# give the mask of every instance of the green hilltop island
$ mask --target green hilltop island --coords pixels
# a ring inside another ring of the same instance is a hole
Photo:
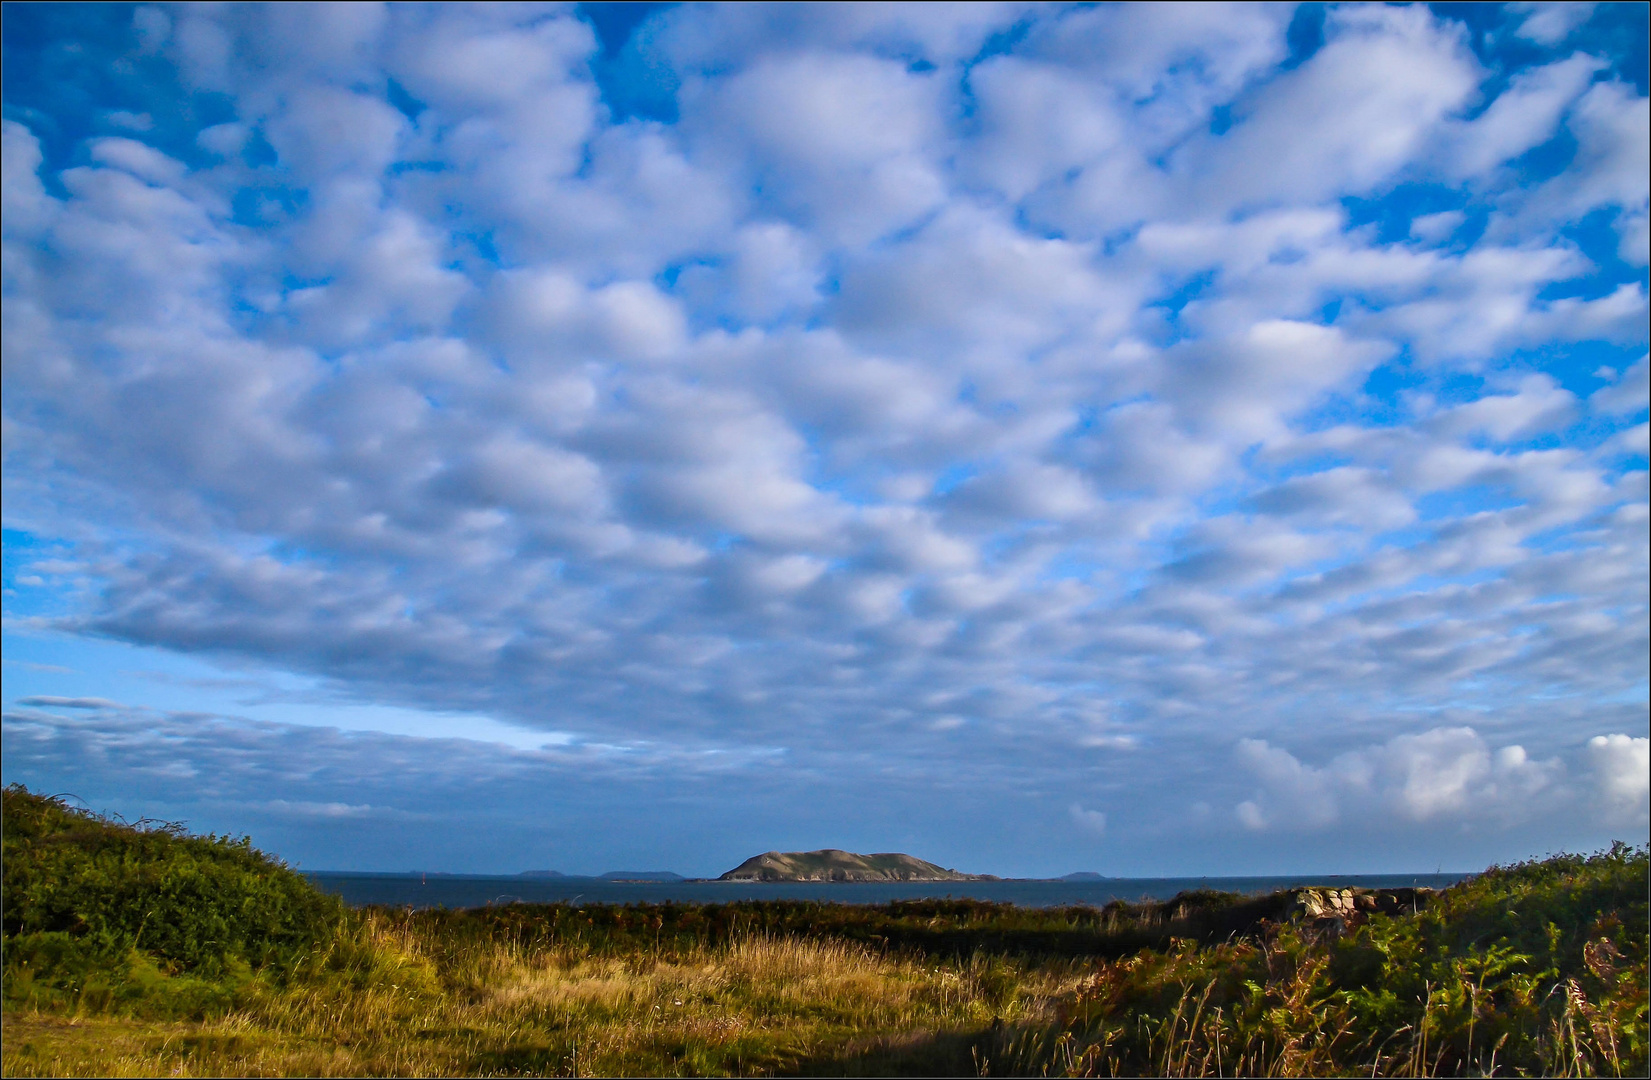
[[[735,868],[721,875],[717,880],[735,882],[821,882],[968,881],[1000,880],[994,876],[961,873],[903,853],[880,853],[863,855],[836,849],[825,849],[809,852],[769,852],[749,858]]]

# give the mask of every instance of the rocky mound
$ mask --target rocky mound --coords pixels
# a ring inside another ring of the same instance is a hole
[[[882,853],[862,855],[836,849],[826,849],[812,852],[769,852],[749,858],[737,867],[720,876],[722,881],[806,882],[952,881],[992,880],[991,875],[973,875],[960,873],[902,853]]]
[[[1437,894],[1435,890],[1424,887],[1409,887],[1378,889],[1352,888],[1308,888],[1289,889],[1281,895],[1286,905],[1285,913],[1288,918],[1309,921],[1320,927],[1334,921],[1339,928],[1360,923],[1367,915],[1380,912],[1387,915],[1415,914],[1428,905]]]

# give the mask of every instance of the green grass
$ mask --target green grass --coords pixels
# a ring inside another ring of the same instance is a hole
[[[1297,897],[1190,893],[1169,902],[1041,910],[950,899],[871,906],[787,902],[638,906],[515,905],[462,911],[348,910],[243,841],[105,820],[13,787],[5,791],[4,1074],[9,1075],[959,1075],[1638,1075],[1646,1070],[1647,852],[1643,846],[1496,868],[1451,890],[1338,922],[1300,918]]]

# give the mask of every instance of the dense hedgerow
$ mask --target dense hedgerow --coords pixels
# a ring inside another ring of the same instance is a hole
[[[286,866],[251,847],[249,839],[187,835],[179,825],[143,823],[128,825],[68,806],[62,799],[37,795],[15,784],[3,792],[3,914],[7,997],[36,987],[37,976],[64,987],[119,967],[123,981],[143,983],[175,974],[220,981],[273,965],[289,967],[333,939],[346,908]]]

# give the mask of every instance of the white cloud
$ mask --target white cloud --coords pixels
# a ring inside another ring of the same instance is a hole
[[[902,64],[869,56],[805,52],[762,60],[725,79],[696,80],[684,86],[683,97],[708,150],[735,182],[759,185],[767,201],[833,240],[861,244],[911,223],[944,202],[944,185],[931,155],[943,134],[938,107],[941,86],[936,76],[911,72]]]
[[[892,3],[874,7],[751,3],[702,11],[666,11],[647,25],[642,46],[650,56],[681,71],[726,70],[775,53],[787,53],[800,41],[836,51],[911,58],[945,66],[973,56],[986,38],[1035,10],[1035,5],[1018,2],[986,2],[957,7],[919,3]]]
[[[3,181],[0,186],[4,199],[4,222],[7,235],[26,236],[35,229],[45,224],[45,219],[56,210],[57,202],[47,197],[39,177],[42,156],[38,141],[26,126],[6,119],[3,123]]]
[[[133,13],[133,26],[139,38],[143,52],[153,52],[158,50],[165,42],[171,31],[172,21],[165,12],[157,8],[144,6],[136,8]]]
[[[1550,138],[1564,110],[1586,89],[1593,75],[1604,63],[1596,57],[1580,54],[1521,74],[1472,122],[1445,126],[1440,133],[1453,172],[1462,177],[1475,177]]]
[[[1305,766],[1292,755],[1261,740],[1246,739],[1238,744],[1237,757],[1241,766],[1262,781],[1265,790],[1258,797],[1238,803],[1235,813],[1246,827],[1260,830],[1282,821],[1286,827],[1307,828],[1321,827],[1334,823],[1341,813],[1330,779],[1321,772]]]
[[[1470,727],[1436,728],[1414,735],[1399,735],[1385,744],[1341,753],[1321,769],[1304,764],[1289,752],[1260,740],[1242,740],[1237,747],[1238,760],[1262,785],[1256,796],[1237,805],[1235,812],[1240,822],[1252,829],[1314,830],[1330,826],[1346,815],[1381,814],[1395,814],[1410,821],[1455,824],[1483,820],[1499,823],[1527,818],[1566,795],[1555,786],[1566,771],[1559,759],[1534,762],[1523,747],[1514,743],[1495,750]]]
[[[1644,214],[1651,185],[1651,122],[1644,101],[1633,88],[1616,81],[1594,82],[1573,106],[1567,122],[1578,143],[1575,164],[1534,191],[1522,216],[1533,220],[1574,220],[1599,207],[1619,210],[1618,225],[1626,249],[1634,250],[1636,231],[1644,228],[1640,221]]]
[[[1437,243],[1445,240],[1460,227],[1465,220],[1465,215],[1459,211],[1444,211],[1438,213],[1423,215],[1412,220],[1410,231],[1412,236],[1425,242]]]
[[[203,148],[222,157],[227,157],[241,151],[245,145],[250,133],[245,124],[230,122],[203,128],[196,136],[195,142]]]
[[[1525,3],[1513,3],[1508,5],[1511,11],[1528,13],[1521,22],[1516,32],[1518,36],[1545,45],[1558,45],[1576,28],[1589,20],[1597,4],[1584,2],[1572,2]]]
[[[1443,120],[1467,102],[1476,82],[1476,66],[1457,29],[1437,21],[1421,8],[1352,7],[1334,9],[1326,18],[1326,44],[1303,67],[1274,79],[1243,106],[1244,117],[1227,135],[1184,159],[1183,169],[1203,174],[1193,182],[1200,196],[1212,206],[1265,205],[1287,200],[1311,203],[1338,193],[1365,192],[1408,165]]]
[[[1069,814],[1074,823],[1083,831],[1102,836],[1106,832],[1107,816],[1104,812],[1086,809],[1079,803],[1072,803],[1069,808]]]
[[[1131,156],[1126,141],[1128,132],[1105,86],[1063,68],[1005,55],[985,60],[971,73],[971,86],[977,97],[982,135],[969,149],[968,160],[974,174],[1015,200],[1073,169],[1099,166],[1103,154],[1114,160]],[[1141,162],[1134,167],[1144,173]]]
[[[1597,730],[1637,731],[1645,665],[1645,281],[1610,255],[1644,259],[1646,99],[1581,54],[1493,73],[1461,26],[1422,7],[1332,9],[1321,50],[1291,65],[1285,7],[866,7],[674,8],[651,15],[614,63],[662,95],[651,120],[621,113],[592,29],[571,8],[338,8],[321,30],[273,8],[139,9],[132,44],[225,107],[212,126],[181,131],[157,83],[150,127],[63,148],[11,119],[4,125],[6,525],[72,548],[73,581],[37,574],[19,588],[57,590],[56,630],[282,667],[400,705],[477,713],[614,747],[678,740],[785,749],[799,770],[873,752],[911,772],[1010,774],[1025,792],[1103,791],[1119,838],[1132,790],[1174,791],[1226,768],[1233,739],[1261,787],[1207,795],[1265,833],[1292,821],[1334,836],[1370,808],[1399,823],[1515,821],[1583,775],[1566,749]],[[1578,151],[1535,182],[1507,163],[1567,131]],[[1450,709],[1452,718],[1373,746],[1368,724]],[[322,806],[368,798],[319,790],[270,797]],[[1144,764],[1170,745],[1179,773]],[[1627,370],[1601,387],[1577,371]]]
[[[1212,107],[1229,101],[1250,83],[1265,79],[1286,53],[1287,9],[1242,3],[1202,5],[1166,4],[1068,9],[1034,24],[1029,31],[1025,50],[1031,57],[1063,66],[1127,105],[1136,129],[1132,141],[1145,142],[1144,150],[1162,151],[1201,123]]]
[[[1633,414],[1645,409],[1651,402],[1651,357],[1642,356],[1612,384],[1602,387],[1589,397],[1589,403],[1595,411],[1611,415]]]
[[[262,130],[284,165],[309,182],[319,182],[343,173],[366,180],[388,166],[394,159],[408,122],[393,106],[374,96],[326,86],[305,86],[291,93],[283,102],[283,108],[268,120]]]
[[[1533,375],[1525,378],[1516,393],[1501,395],[1489,394],[1470,403],[1440,411],[1430,421],[1430,425],[1455,435],[1483,433],[1501,442],[1523,438],[1561,426],[1572,418],[1576,410],[1576,398],[1546,375]]]
[[[1636,814],[1643,819],[1651,796],[1651,739],[1620,734],[1600,735],[1590,739],[1587,747],[1589,762],[1593,769],[1600,797],[1609,810],[1617,814]]]
[[[277,799],[262,804],[261,808],[281,816],[329,819],[365,817],[374,813],[375,808],[369,804],[353,804],[342,802],[334,802],[292,801]]]

